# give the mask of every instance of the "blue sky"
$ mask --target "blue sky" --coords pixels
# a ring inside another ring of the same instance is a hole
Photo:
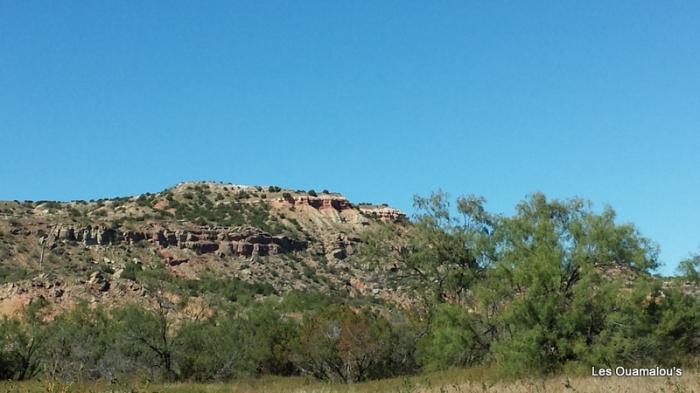
[[[509,214],[517,202],[536,190],[558,199],[581,195],[600,206],[612,204],[622,221],[631,221],[662,246],[663,273],[672,273],[678,260],[700,247],[700,3],[696,1],[543,1],[539,2],[311,1],[99,1],[49,2],[0,0],[0,199],[87,199],[162,190],[180,181],[196,179],[341,191],[353,201],[386,202],[411,212],[411,195],[441,188],[455,195],[470,193],[486,196],[490,210]]]

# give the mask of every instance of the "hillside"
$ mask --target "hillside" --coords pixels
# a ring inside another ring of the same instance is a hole
[[[582,199],[550,200],[543,194],[534,194],[517,205],[512,217],[487,212],[484,198],[472,195],[457,197],[454,206],[444,192],[414,197],[415,215],[409,222],[404,213],[384,205],[354,204],[338,193],[201,182],[180,184],[158,193],[91,201],[17,201],[0,203],[0,316],[0,341],[0,378],[22,380],[45,377],[60,381],[229,381],[252,376],[305,376],[327,381],[352,383],[459,367],[488,367],[505,376],[583,375],[599,365],[616,364],[632,367],[663,366],[666,376],[697,367],[700,339],[696,259],[688,262],[688,274],[664,280],[650,273],[658,266],[657,247],[631,224],[617,223],[612,208],[596,213]]]
[[[182,183],[158,193],[90,201],[55,202],[51,201],[26,201],[0,202],[0,314],[15,314],[35,299],[44,299],[60,308],[70,307],[78,299],[109,305],[120,304],[133,300],[149,301],[152,294],[136,280],[136,273],[151,271],[187,281],[208,277],[231,279],[250,285],[260,294],[283,293],[292,290],[317,291],[324,293],[340,292],[352,297],[367,296],[387,300],[399,300],[389,271],[384,274],[359,269],[353,260],[363,232],[385,221],[401,228],[408,225],[405,214],[385,205],[354,204],[338,193],[288,190],[273,186],[258,187],[206,182]]]

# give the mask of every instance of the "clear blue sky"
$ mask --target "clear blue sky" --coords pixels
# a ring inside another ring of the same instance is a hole
[[[700,1],[540,1],[536,2],[402,1],[75,1],[71,2],[0,0],[0,199],[86,199],[157,191],[183,180],[201,179],[341,191],[354,201],[386,202],[411,212],[411,195],[442,188],[454,195],[471,192],[487,197],[489,210],[508,214],[519,200],[536,190],[558,198],[583,196],[601,206],[609,202],[618,212],[620,220],[636,222],[644,234],[660,242],[665,273],[672,273],[678,261],[700,245]]]

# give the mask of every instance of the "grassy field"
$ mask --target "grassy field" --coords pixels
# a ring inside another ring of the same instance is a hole
[[[201,384],[189,383],[167,384],[136,384],[128,386],[108,385],[98,383],[68,384],[51,381],[37,381],[20,383],[0,382],[0,392],[37,393],[41,392],[56,393],[97,393],[101,392],[126,393],[254,393],[262,392],[277,393],[285,392],[304,393],[433,393],[507,392],[512,393],[541,392],[585,392],[589,393],[618,392],[662,392],[675,393],[700,392],[700,374],[687,370],[682,377],[610,378],[577,377],[569,378],[563,376],[544,379],[527,379],[512,381],[500,381],[487,369],[470,369],[439,372],[405,378],[396,378],[349,385],[329,384],[302,377],[267,377],[259,379],[242,380],[223,384]]]

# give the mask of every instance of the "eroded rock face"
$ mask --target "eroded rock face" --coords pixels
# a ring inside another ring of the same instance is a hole
[[[373,205],[367,204],[353,205],[348,200],[341,196],[331,195],[326,195],[315,197],[303,195],[305,196],[297,196],[291,199],[280,199],[275,202],[281,205],[286,205],[290,207],[310,207],[318,210],[322,212],[335,212],[339,213],[354,210],[365,216],[387,222],[399,223],[407,220],[406,214],[399,210],[385,205]]]
[[[297,196],[291,199],[280,199],[275,202],[283,205],[285,204],[291,207],[305,207],[307,206],[321,211],[328,210],[333,210],[339,212],[354,209],[354,206],[345,198],[341,196],[331,195],[312,196],[307,195]]]
[[[377,218],[386,221],[399,221],[406,216],[396,210],[362,204],[353,204],[340,194],[324,192],[319,194],[275,188],[271,190],[244,186],[197,183],[179,185],[160,193],[96,202],[75,202],[61,203],[49,209],[39,204],[0,202],[0,211],[9,213],[12,220],[0,220],[0,231],[9,241],[0,245],[0,260],[10,253],[8,264],[30,268],[66,265],[57,279],[46,276],[22,280],[9,286],[0,284],[0,316],[6,308],[7,300],[24,302],[42,296],[70,307],[74,299],[85,299],[107,305],[151,299],[153,295],[133,280],[133,269],[160,268],[173,277],[196,279],[202,274],[213,274],[256,283],[268,283],[281,293],[288,290],[334,290],[346,283],[353,293],[371,293],[390,300],[394,294],[384,287],[385,277],[392,277],[391,271],[384,274],[363,271],[355,262],[362,243],[361,234],[379,224]],[[211,208],[222,217],[207,214],[207,222],[256,224],[261,216],[269,224],[284,230],[288,236],[275,236],[260,229],[248,226],[200,226],[188,212],[194,208]],[[314,276],[308,276],[304,266],[314,270]],[[44,260],[37,261],[37,253],[44,255]],[[92,214],[98,207],[101,214]]]
[[[360,238],[346,235],[347,234],[338,234],[331,238],[326,238],[324,242],[324,247],[328,252],[328,257],[332,259],[339,260],[347,259],[348,255],[353,253],[355,245],[356,245],[360,242]]]
[[[397,223],[405,221],[407,218],[406,214],[401,211],[397,209],[386,206],[364,205],[358,207],[362,213],[370,217],[386,222],[390,222]]]
[[[110,283],[104,276],[101,272],[97,271],[92,273],[87,283],[90,287],[92,289],[98,292],[104,292],[108,291],[110,287]]]
[[[304,196],[299,196],[293,199],[293,204],[296,206],[307,205],[320,210],[323,209],[331,209],[339,211],[345,210],[352,209],[352,205],[346,199],[341,197],[325,196],[320,197]]]
[[[94,245],[104,245],[116,243],[118,239],[118,233],[115,229],[98,226],[88,226],[80,228],[68,227],[56,227],[54,236],[58,239],[69,241],[78,241],[87,246]]]
[[[399,210],[383,205],[370,205],[366,204],[354,205],[341,195],[331,194],[325,194],[317,196],[301,195],[273,200],[272,205],[277,208],[281,208],[301,212],[302,216],[306,213],[312,213],[307,217],[316,221],[317,225],[324,222],[357,225],[361,227],[370,225],[373,220],[378,220],[386,222],[399,223],[406,221],[407,217],[404,213]],[[315,216],[316,212],[320,214]]]
[[[123,230],[98,226],[89,226],[76,228],[70,226],[63,228],[57,228],[55,232],[55,239],[59,241],[75,241],[82,242],[85,246],[117,244],[124,243],[132,245],[141,241],[147,241],[161,248],[176,247],[182,249],[189,249],[200,255],[223,251],[233,255],[245,256],[260,255],[282,254],[302,250],[307,247],[306,242],[293,239],[283,236],[275,236],[253,227],[228,228],[214,227],[202,227],[187,229],[172,230],[162,227],[155,227],[141,231],[129,230]]]

